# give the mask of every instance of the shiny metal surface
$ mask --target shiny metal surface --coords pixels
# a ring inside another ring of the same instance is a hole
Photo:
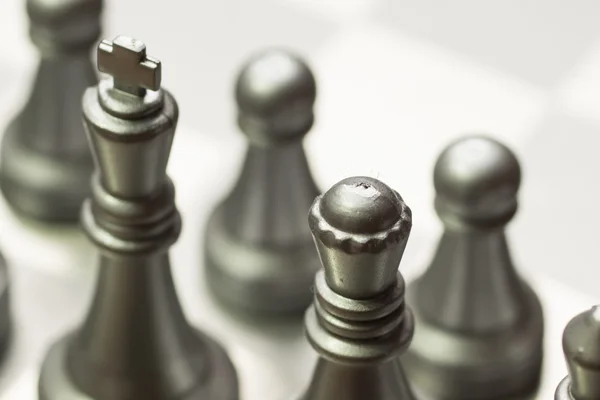
[[[561,383],[557,389],[555,400],[575,400],[596,399],[600,398],[600,306],[595,306],[574,317],[566,326],[563,336],[563,347],[569,374]]]
[[[417,331],[404,363],[409,377],[414,385],[436,399],[457,399],[466,400],[520,398],[529,398],[536,392],[540,378],[543,353],[544,317],[542,307],[536,294],[517,272],[512,262],[504,232],[505,226],[516,212],[521,173],[517,159],[507,147],[493,139],[481,136],[471,136],[454,141],[442,152],[434,168],[434,182],[436,190],[435,208],[444,225],[444,231],[428,269],[407,288],[407,301],[414,309]]]
[[[186,62],[169,63],[169,84],[182,106],[182,117],[169,166],[178,190],[177,203],[185,222],[181,238],[171,251],[174,274],[183,305],[190,319],[224,341],[240,371],[243,392],[248,399],[264,399],[266,387],[270,398],[287,398],[313,364],[299,357],[306,352],[275,335],[261,334],[226,314],[213,303],[196,271],[203,253],[199,245],[207,212],[225,192],[243,156],[227,109],[232,68],[237,64],[241,53],[276,40],[308,53],[320,78],[319,122],[306,147],[319,183],[325,187],[345,176],[361,173],[378,174],[403,189],[415,213],[415,225],[403,264],[408,280],[431,258],[430,243],[438,237],[429,197],[431,157],[448,138],[447,133],[479,129],[496,131],[525,157],[526,188],[518,221],[510,230],[514,255],[543,301],[548,323],[544,377],[546,392],[538,398],[549,399],[566,372],[558,335],[572,316],[598,300],[582,294],[596,292],[597,272],[595,265],[598,192],[589,186],[598,168],[597,95],[590,87],[599,70],[594,43],[598,34],[596,18],[599,2],[547,4],[541,14],[539,8],[524,9],[521,2],[498,2],[491,13],[486,4],[463,1],[446,8],[435,2],[420,2],[409,9],[394,1],[352,2],[238,2],[194,2],[179,0],[168,3],[133,0],[111,3],[109,21],[115,29],[126,26],[129,32],[143,32],[154,46],[160,41],[163,61],[180,59],[181,48],[203,50],[186,52]],[[43,228],[17,218],[7,210],[5,201],[0,198],[0,240],[14,278],[16,330],[14,350],[0,378],[1,398],[27,399],[37,380],[39,356],[47,344],[79,319],[87,301],[95,265],[81,260],[89,247],[77,233]],[[29,85],[30,50],[20,39],[23,25],[17,21],[20,1],[0,1],[0,27],[4,40],[0,118],[4,125],[17,96]],[[557,235],[555,229],[543,229],[557,204],[544,201],[555,196],[558,187],[578,204],[561,224],[570,235]],[[342,135],[347,151],[336,155],[330,152]],[[173,47],[173,37],[164,31],[186,30]],[[338,22],[345,17],[357,18],[352,24]],[[404,146],[405,133],[416,140]],[[517,24],[503,31],[508,18]],[[482,34],[472,35],[476,25],[492,29],[476,30]],[[161,30],[148,20],[161,20]],[[558,153],[565,160],[578,162],[556,162]],[[131,18],[142,10],[145,18]],[[550,99],[551,111],[543,107]]]
[[[79,210],[84,199],[89,193],[89,181],[93,168],[93,163],[81,120],[81,96],[86,88],[95,84],[98,79],[90,60],[90,52],[100,33],[100,17],[103,4],[101,0],[68,0],[62,1],[40,0],[27,0],[27,9],[30,20],[30,36],[41,57],[28,101],[22,110],[6,129],[0,149],[0,188],[7,201],[16,211],[34,219],[62,223],[74,223],[78,221]]]
[[[265,315],[301,315],[310,302],[312,294],[310,288],[319,263],[306,221],[306,214],[318,191],[311,174],[303,147],[302,140],[313,124],[313,106],[316,96],[315,80],[307,65],[298,56],[283,50],[271,49],[255,55],[243,66],[236,83],[236,97],[238,108],[238,125],[249,141],[241,173],[232,191],[216,209],[206,227],[205,244],[205,275],[216,297],[238,311]]]
[[[300,321],[285,323],[248,321],[226,310],[211,295],[198,267],[203,257],[203,249],[197,245],[203,240],[204,231],[197,228],[206,223],[212,206],[229,190],[229,183],[235,180],[238,169],[236,162],[246,149],[242,140],[218,140],[204,136],[201,132],[183,126],[178,129],[169,163],[169,173],[177,188],[177,205],[183,217],[182,235],[170,251],[174,282],[184,313],[189,321],[223,344],[238,372],[241,398],[249,400],[278,400],[296,398],[305,391],[315,369],[316,353],[307,342]],[[4,201],[0,201],[0,210],[3,250],[11,272],[11,306],[14,319],[14,334],[0,378],[0,400],[36,400],[40,366],[47,349],[74,327],[78,326],[87,313],[93,297],[98,267],[94,250],[77,229],[49,229],[20,218],[11,212]],[[544,370],[541,388],[535,399],[546,400],[554,395],[557,385],[567,373],[561,346],[561,337],[565,326],[572,317],[597,301],[543,274],[537,274],[529,279],[532,286],[540,296],[546,313],[547,326],[545,338]],[[401,268],[407,284],[415,279],[431,256],[437,238],[434,232],[423,230],[416,217]],[[197,174],[189,174],[190,168],[200,171],[211,171],[217,166],[223,166],[220,175],[205,174],[199,187]],[[516,247],[518,257],[531,249],[526,243]]]
[[[11,336],[13,321],[13,317],[11,313],[10,298],[10,277],[6,262],[1,253],[0,254],[0,365],[2,364],[5,358],[6,352],[11,343]]]
[[[338,398],[349,400],[385,400],[416,399],[402,369],[399,358],[409,347],[415,327],[410,307],[404,303],[405,281],[397,269],[407,244],[412,224],[411,211],[399,194],[380,181],[367,177],[345,178],[316,199],[309,213],[309,224],[324,269],[316,274],[314,303],[306,312],[305,325],[308,340],[320,356],[311,381],[302,397],[303,400],[324,400]]]
[[[118,87],[99,86],[88,89],[83,98],[84,122],[98,170],[92,182],[92,196],[83,205],[81,220],[85,232],[99,251],[99,273],[91,306],[81,326],[51,346],[41,368],[39,390],[40,400],[114,400],[118,399],[189,400],[217,399],[222,400],[237,400],[239,391],[236,372],[226,353],[217,342],[192,327],[185,318],[176,293],[170,266],[169,249],[178,239],[181,229],[181,219],[176,207],[174,186],[166,173],[167,165],[178,118],[178,105],[169,92],[160,88],[161,63],[147,58],[145,44],[132,38],[118,37],[111,43],[112,57],[106,55],[99,57],[99,70],[110,71]],[[117,117],[102,99],[107,96],[128,97],[131,114]],[[162,91],[161,102],[157,104],[145,102],[146,89]],[[140,75],[128,73],[137,68],[146,69],[151,79],[138,79]],[[102,42],[98,52],[105,52],[109,42]],[[109,90],[102,97],[97,94],[103,90]]]

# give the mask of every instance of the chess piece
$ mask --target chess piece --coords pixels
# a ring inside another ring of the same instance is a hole
[[[31,39],[41,53],[41,60],[30,97],[24,108],[6,130],[0,152],[0,187],[9,205],[16,211],[31,218],[49,222],[70,223],[77,222],[82,202],[89,193],[89,180],[94,167],[81,119],[81,98],[85,89],[96,84],[97,78],[90,60],[90,52],[100,33],[100,16],[102,8],[102,0],[27,0],[27,8],[31,23],[30,28]]]
[[[98,166],[92,182],[92,197],[84,202],[82,210],[82,224],[87,234],[100,251],[100,270],[94,299],[83,326],[51,347],[42,366],[39,389],[41,400],[84,399],[88,400],[141,399],[164,400],[202,400],[206,399],[235,400],[239,397],[236,373],[224,350],[214,341],[189,325],[178,302],[170,269],[168,250],[180,234],[181,220],[175,205],[173,184],[165,173],[178,116],[178,106],[169,92],[161,88],[161,62],[146,56],[145,45],[135,39],[119,36],[112,42],[102,41],[98,49],[99,70],[114,76],[85,91],[83,102],[83,113],[87,134]]]
[[[569,375],[562,380],[556,391],[555,400],[595,400],[600,399],[600,306],[596,306],[578,315],[569,322],[563,334],[563,348],[568,367]]]
[[[11,330],[11,321],[9,289],[9,277],[7,265],[1,253],[0,255],[0,356],[4,355],[9,345]]]
[[[320,355],[309,387],[300,399],[305,400],[329,400],[333,399],[356,400],[411,400],[415,398],[402,369],[398,356],[404,352],[410,343],[414,328],[412,311],[404,302],[404,280],[398,269],[412,226],[411,212],[398,193],[376,179],[365,177],[353,177],[342,180],[316,199],[309,213],[309,224],[324,268],[316,274],[314,303],[305,314],[306,335],[311,345]]]
[[[319,263],[310,234],[305,222],[306,213],[318,192],[310,172],[301,141],[313,124],[313,105],[316,95],[315,79],[307,66],[297,57],[281,50],[268,50],[252,58],[243,68],[237,80],[236,95],[238,106],[238,124],[247,137],[249,142],[243,170],[233,190],[213,213],[206,228],[205,241],[205,263],[207,284],[219,300],[231,307],[251,314],[274,315],[301,315],[309,305],[312,295],[310,287]]]
[[[434,185],[436,190],[435,207],[445,229],[431,264],[424,274],[407,288],[407,301],[413,308],[417,330],[404,362],[409,378],[417,390],[421,389],[435,399],[450,399],[473,400],[519,398],[536,392],[539,381],[542,357],[543,323],[542,309],[536,293],[518,275],[511,260],[504,232],[505,225],[512,219],[517,209],[517,193],[520,185],[521,173],[517,158],[507,147],[492,139],[481,136],[471,136],[455,141],[442,152],[435,166]]]

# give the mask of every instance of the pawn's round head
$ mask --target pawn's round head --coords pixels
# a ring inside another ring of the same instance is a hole
[[[398,194],[382,182],[368,177],[353,177],[342,180],[330,188],[323,196],[321,200],[321,214],[331,226],[345,232],[359,234],[371,234],[387,230],[396,224],[401,217],[403,204]]]
[[[412,223],[411,211],[398,193],[377,179],[366,177],[352,177],[340,181],[324,194],[316,199],[309,215],[309,224],[315,238],[324,268],[328,285],[336,292],[350,298],[368,298],[379,294],[394,284],[399,263],[408,239]]]
[[[519,163],[513,152],[500,142],[485,136],[470,136],[455,141],[443,150],[436,163],[434,170],[434,184],[436,191],[438,206],[443,205],[444,209],[450,209],[466,217],[481,218],[485,219],[505,215],[512,216],[516,210],[516,200],[521,180],[521,171]]]
[[[37,0],[27,0],[26,5],[30,23],[30,34],[33,42],[43,54],[76,50],[88,47],[91,48],[98,39],[100,32],[100,17],[103,6],[103,0],[63,0],[59,1]]]
[[[563,349],[567,363],[571,384],[571,393],[575,399],[593,399],[600,398],[600,306],[595,306],[590,309],[574,317],[568,324],[563,334]]]
[[[240,123],[242,128],[248,135],[252,136],[256,130],[262,130],[261,135],[274,136],[293,136],[305,134],[313,124],[313,107],[316,97],[316,81],[310,69],[302,59],[293,53],[279,49],[271,49],[264,52],[254,55],[243,67],[238,77],[235,90],[237,103],[241,118]],[[274,137],[275,142],[280,138]]]

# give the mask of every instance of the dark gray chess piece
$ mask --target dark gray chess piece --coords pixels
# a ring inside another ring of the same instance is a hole
[[[9,271],[5,260],[0,253],[0,357],[4,355],[9,345],[11,333],[11,319],[9,285]]]
[[[309,213],[309,223],[324,269],[316,273],[314,302],[305,315],[306,334],[311,345],[320,355],[309,386],[301,400],[329,400],[334,399],[357,400],[411,400],[415,398],[400,364],[399,357],[409,345],[414,329],[413,317],[410,309],[404,302],[404,280],[398,269],[412,226],[411,212],[398,193],[376,179],[365,177],[353,177],[342,180],[316,199]]]
[[[517,211],[517,193],[520,185],[521,171],[517,158],[505,145],[484,136],[470,136],[453,142],[441,154],[434,169],[435,201],[436,210],[444,225],[444,232],[430,266],[422,276],[407,288],[407,301],[413,307],[417,328],[413,342],[403,361],[409,377],[414,386],[436,399],[483,400],[527,397],[537,390],[541,367],[544,324],[541,305],[536,294],[518,274],[511,260],[504,229]]]
[[[313,106],[316,95],[315,79],[306,64],[296,56],[281,50],[273,49],[256,55],[244,66],[238,78],[236,88],[239,127],[247,136],[249,143],[241,175],[232,191],[213,213],[206,228],[205,241],[205,264],[208,286],[220,300],[233,308],[254,314],[271,315],[292,314],[301,315],[309,304],[312,296],[310,289],[313,277],[320,266],[309,231],[305,223],[306,211],[319,192],[312,178],[301,141],[313,124]]]
[[[218,343],[189,325],[178,301],[170,269],[168,250],[180,234],[181,222],[175,203],[174,185],[165,173],[178,117],[178,106],[171,94],[160,87],[161,63],[147,55],[144,44],[131,38],[119,36],[112,42],[103,41],[98,48],[99,69],[112,75],[114,79],[102,79],[98,85],[86,91],[83,100],[83,112],[86,129],[97,164],[97,171],[92,181],[92,197],[84,202],[81,221],[86,233],[99,250],[99,276],[93,303],[82,326],[53,345],[46,356],[41,372],[39,390],[41,400],[85,399],[90,400],[139,399],[168,400],[236,400],[238,396],[237,374],[226,353]]]
[[[567,324],[563,336],[563,348],[569,373],[560,383],[556,391],[555,400],[595,400],[600,399],[600,305],[594,307],[576,316]]]
[[[100,17],[102,9],[102,0],[27,0],[27,8],[30,19],[30,36],[42,56],[30,96],[24,108],[7,128],[0,151],[0,187],[9,205],[16,211],[31,218],[50,222],[69,223],[77,222],[82,202],[89,193],[89,180],[94,167],[81,119],[81,98],[85,89],[97,83],[97,77],[90,60],[90,53],[100,34]]]

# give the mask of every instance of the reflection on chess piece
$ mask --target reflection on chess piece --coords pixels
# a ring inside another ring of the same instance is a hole
[[[169,92],[160,88],[161,66],[159,61],[146,55],[145,45],[134,39],[120,36],[112,42],[103,41],[98,48],[98,69],[113,76],[86,91],[83,100],[83,110],[86,129],[97,164],[97,172],[92,181],[92,196],[83,205],[82,226],[100,252],[98,281],[93,302],[83,325],[51,347],[42,366],[39,388],[40,400],[84,399],[89,400],[142,399],[163,400],[202,400],[206,399],[235,400],[239,397],[236,373],[227,355],[219,344],[194,328],[187,322],[177,298],[170,268],[168,250],[180,235],[181,221],[175,203],[174,185],[165,173],[178,118],[178,106]]]
[[[554,400],[593,400],[600,399],[600,305],[594,307],[576,316],[568,323],[563,335],[563,348],[567,364],[569,375],[562,380],[557,389]]]
[[[520,166],[515,156],[507,147],[492,139],[481,136],[470,136],[453,142],[440,155],[434,170],[435,202],[436,210],[444,225],[444,232],[430,266],[422,276],[407,288],[407,301],[413,307],[417,328],[413,342],[403,362],[412,383],[435,399],[483,400],[527,397],[536,391],[540,376],[544,327],[542,309],[537,296],[517,273],[511,259],[504,231],[505,226],[513,217],[517,209],[517,195],[521,178]]]
[[[90,60],[90,52],[100,33],[100,16],[102,8],[102,0],[27,0],[27,8],[31,22],[30,33],[33,42],[39,50],[41,59],[31,94],[24,108],[6,130],[0,151],[0,187],[9,205],[16,211],[31,218],[48,222],[77,223],[82,202],[89,193],[89,180],[94,167],[81,118],[81,98],[85,89],[96,84],[97,78]]]
[[[411,400],[415,398],[400,364],[399,357],[409,345],[414,329],[412,312],[404,301],[404,279],[397,270],[412,228],[411,212],[398,193],[376,179],[365,177],[351,177],[343,180],[315,200],[309,214],[309,223],[324,269],[316,273],[314,304],[306,311],[305,324],[308,341],[320,355],[309,386],[301,400]]]
[[[220,300],[233,308],[255,314],[270,315],[293,314],[300,316],[309,304],[312,296],[310,288],[319,264],[310,233],[305,223],[306,213],[318,192],[310,172],[301,141],[313,124],[313,106],[316,95],[315,79],[306,64],[297,57],[281,50],[269,50],[251,58],[243,68],[237,80],[236,95],[238,106],[238,123],[249,142],[242,173],[231,193],[215,210],[207,226],[205,236],[205,261],[208,286]]]

